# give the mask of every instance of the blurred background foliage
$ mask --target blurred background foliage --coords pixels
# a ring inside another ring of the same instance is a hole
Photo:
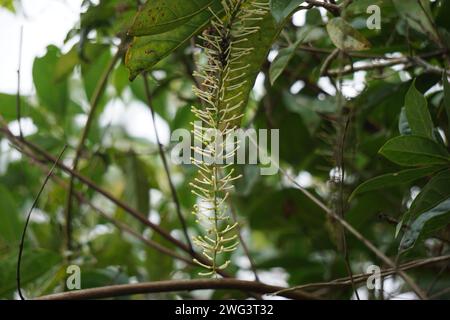
[[[272,5],[272,30],[262,30],[278,36],[263,49],[264,63],[255,65],[258,77],[244,112],[243,127],[280,128],[280,166],[300,184],[332,208],[342,201],[336,210],[344,214],[346,220],[389,257],[401,263],[418,259],[449,254],[450,230],[448,226],[450,181],[445,174],[448,167],[450,86],[444,94],[443,71],[448,77],[450,1],[425,1],[364,0],[327,2],[340,11],[312,5],[306,10],[296,7],[309,1],[274,1]],[[190,105],[199,103],[192,92],[195,51],[193,37],[201,28],[194,15],[173,29],[131,38],[127,33],[141,3],[135,0],[84,0],[79,21],[68,33],[64,50],[51,44],[44,55],[35,58],[32,71],[35,95],[20,97],[21,122],[30,122],[38,129],[23,138],[56,156],[67,143],[64,164],[71,165],[99,84],[108,69],[105,91],[100,94],[93,120],[81,153],[77,171],[184,242],[183,235],[170,188],[156,142],[131,136],[123,125],[105,122],[115,101],[126,106],[137,101],[148,104],[143,76],[128,80],[146,70],[156,115],[172,130],[191,127]],[[140,281],[198,278],[199,269],[154,250],[143,241],[119,228],[86,203],[91,203],[141,236],[155,241],[180,254],[184,253],[90,188],[76,180],[74,185],[85,201],[75,200],[72,219],[74,245],[70,253],[66,249],[65,215],[69,174],[57,170],[45,189],[32,216],[26,237],[22,268],[22,284],[28,297],[64,291],[67,264],[78,264],[82,271],[82,288]],[[261,177],[257,165],[242,165],[237,168],[243,175],[232,195],[232,207],[241,225],[242,235],[262,281],[289,286],[328,281],[347,276],[337,225],[282,174]],[[22,155],[2,131],[0,162],[0,298],[14,298],[16,290],[15,277],[18,246],[26,215],[51,164]],[[420,135],[422,126],[432,129],[424,148],[435,142],[442,149],[444,162],[417,162],[398,163],[398,153],[414,150],[416,143],[405,145],[393,155],[378,150],[396,136]],[[195,200],[188,183],[195,177],[195,167],[168,162],[171,175],[190,236],[200,232],[190,212]],[[448,261],[407,271],[430,296],[449,299],[450,271]],[[353,273],[365,273],[368,265],[374,264],[386,267],[367,247],[351,235],[347,235],[347,249]],[[17,103],[15,94],[0,93],[0,115],[14,133],[18,134]],[[403,238],[418,216],[440,205],[439,222],[432,220],[432,231]],[[251,267],[242,246],[233,255],[230,273],[244,279],[254,279]],[[200,297],[223,298],[243,298],[241,293],[229,291],[150,294],[150,298]],[[411,291],[398,277],[382,295],[367,291],[364,283],[358,285],[361,296],[379,299]],[[354,295],[351,286],[325,288],[312,291],[327,298],[348,299]],[[439,194],[432,204],[412,212],[412,200],[424,189]],[[381,8],[381,29],[367,29],[367,7],[374,4]],[[413,167],[406,177],[394,175],[353,192],[362,183],[378,176],[401,171]],[[20,1],[2,0],[1,6],[16,13],[21,11]],[[356,40],[350,44],[338,42],[340,32],[350,33]],[[157,57],[134,57],[148,48],[156,50]],[[163,149],[169,159],[173,143],[165,141]],[[178,39],[176,48],[170,45],[175,34],[189,34]],[[411,107],[405,104],[407,94],[416,105]],[[443,178],[438,183],[427,184],[440,174]],[[343,165],[345,169],[344,179],[338,177]],[[407,251],[399,253],[401,241]],[[333,57],[336,47],[344,50]],[[421,114],[410,114],[419,109]]]

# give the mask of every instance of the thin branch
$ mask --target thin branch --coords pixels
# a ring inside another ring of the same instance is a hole
[[[450,75],[450,70],[445,70],[447,69],[440,68],[429,63],[422,58],[420,57],[411,57],[410,60],[412,60],[417,66],[421,66],[424,67],[426,72],[428,72],[443,75],[443,74]]]
[[[19,251],[17,263],[16,273],[17,287],[19,295],[21,300],[25,300],[21,290],[21,264],[23,249],[27,228],[33,211],[36,206],[39,199],[41,195],[57,164],[59,162],[67,147],[67,145],[65,145],[48,173],[45,178],[41,186],[37,195],[34,200],[30,209],[28,213],[22,234],[20,243],[19,247]]]
[[[190,251],[192,254],[194,251],[191,241],[188,234],[186,222],[182,214],[180,204],[177,193],[172,180],[169,168],[165,154],[161,143],[156,125],[155,114],[152,101],[152,96],[149,85],[146,72],[142,76],[144,81],[144,85],[148,107],[149,107],[151,114],[154,131],[158,146],[159,153],[160,155],[167,178],[171,193],[173,201],[175,205],[178,218],[181,224],[184,235]]]
[[[320,69],[320,75],[324,75],[328,74],[328,70],[330,66],[334,59],[338,57],[339,53],[341,52],[340,49],[337,48],[331,52],[327,57],[322,65]]]
[[[367,59],[375,59],[390,60],[394,60],[400,58],[409,58],[405,56],[399,57],[383,55],[368,53],[357,51],[345,51],[346,55],[354,58]],[[300,45],[296,47],[297,50],[302,51],[313,53],[322,54],[327,55],[333,52],[336,48],[324,48],[316,47],[309,45]],[[448,53],[448,49],[441,49],[433,51],[424,53],[422,53],[415,56],[425,59],[428,58],[436,57],[444,55]]]
[[[392,275],[398,273],[399,270],[404,271],[424,266],[438,263],[443,262],[450,260],[450,255],[443,256],[435,257],[424,259],[420,259],[408,262],[398,266],[397,268],[391,268],[380,271],[380,276],[384,277]],[[328,282],[311,283],[297,286],[287,289],[281,291],[281,292],[294,291],[298,289],[304,290],[309,289],[313,289],[331,287],[345,287],[353,285],[350,277],[336,279]],[[365,273],[361,274],[353,275],[353,281],[356,283],[361,283],[367,280],[371,276],[373,276],[373,273]]]
[[[430,295],[434,287],[440,279],[441,277],[448,268],[449,266],[448,262],[447,264],[445,264],[434,278],[432,282],[428,288],[427,293],[429,295]]]
[[[124,46],[120,45],[116,53],[109,63],[101,76],[92,96],[90,103],[91,108],[84,128],[76,149],[72,167],[75,172],[78,168],[79,161],[95,115],[101,97],[105,89],[109,77],[117,62],[123,53]],[[72,174],[70,179],[67,200],[65,213],[66,229],[66,242],[68,251],[71,251],[72,247],[72,197],[74,189],[74,178]]]
[[[17,83],[16,104],[16,111],[20,137],[23,139],[23,133],[21,123],[21,64],[22,56],[23,34],[23,27],[22,25],[20,31],[19,48],[18,57],[17,78]]]
[[[310,5],[313,5],[319,7],[323,7],[335,16],[339,16],[341,11],[341,9],[338,5],[322,1],[312,0],[306,0],[304,1]]]
[[[402,57],[394,58],[384,61],[372,63],[368,63],[363,65],[358,66],[348,65],[341,69],[334,69],[327,71],[326,75],[332,76],[336,76],[340,74],[345,75],[354,73],[358,71],[365,71],[377,69],[381,69],[393,66],[402,64],[411,66],[411,65],[424,67],[427,72],[439,74],[445,73],[450,75],[450,70],[445,70],[436,66],[432,65],[424,60],[423,61],[423,57],[417,56],[413,57]]]
[[[335,152],[335,163],[340,172],[338,176],[338,192],[336,204],[337,204],[337,212],[333,212],[344,220],[344,181],[346,170],[344,155],[344,150],[346,146],[347,135],[350,125],[351,117],[349,114],[344,121],[344,109],[342,92],[340,92],[342,85],[342,74],[339,74],[335,85],[337,94],[337,109],[339,113],[338,115],[341,121],[338,121],[337,130],[338,137],[337,138]],[[341,241],[343,252],[343,256],[346,269],[351,281],[354,293],[357,299],[360,300],[359,294],[353,281],[353,273],[351,268],[346,231],[341,225],[340,232],[341,230]],[[344,55],[343,51],[335,49],[336,54],[341,64]],[[320,72],[326,72],[329,65],[326,61],[324,64],[324,69]],[[329,61],[331,64],[332,57]],[[329,57],[333,55],[332,53]]]
[[[392,59],[385,61],[373,63],[368,63],[364,65],[359,66],[347,65],[341,69],[333,69],[329,70],[326,74],[330,76],[345,75],[354,73],[358,71],[366,71],[376,69],[381,69],[392,66],[408,63],[409,59],[405,57],[398,58]]]
[[[248,281],[233,279],[195,279],[193,280],[179,280],[159,281],[133,284],[117,285],[73,291],[44,296],[37,298],[40,300],[63,300],[96,299],[125,296],[125,295],[155,293],[199,290],[212,289],[236,290],[256,292],[262,294],[272,293],[283,290],[283,287],[268,285],[253,281]],[[280,295],[288,298],[302,300],[318,300],[315,295],[298,290],[294,292],[288,292]]]
[[[434,294],[429,298],[434,299],[435,299],[445,294],[450,293],[450,287],[449,287],[447,288],[446,288]]]

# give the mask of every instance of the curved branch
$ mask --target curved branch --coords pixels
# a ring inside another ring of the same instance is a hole
[[[86,289],[49,295],[36,298],[39,300],[79,300],[109,298],[134,294],[159,293],[166,292],[186,291],[210,289],[219,289],[232,290],[249,291],[263,294],[272,293],[283,290],[282,287],[263,284],[258,282],[233,279],[196,279],[192,280],[174,280],[149,282],[133,284],[117,285]],[[302,300],[317,300],[318,298],[312,294],[299,290],[289,292],[279,294],[287,298]]]
[[[24,246],[25,238],[28,226],[30,221],[31,215],[38,202],[39,199],[46,185],[53,173],[56,167],[56,163],[60,160],[66,149],[68,145],[64,145],[64,146],[57,159],[46,176],[37,194],[27,215],[26,221],[23,230],[20,242],[18,256],[16,272],[16,277],[18,293],[21,300],[25,300],[25,299],[22,293],[21,286],[21,266],[22,254]]]

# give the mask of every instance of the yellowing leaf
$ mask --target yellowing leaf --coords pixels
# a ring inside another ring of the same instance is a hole
[[[369,49],[371,46],[368,40],[343,19],[339,17],[338,18],[334,18],[329,21],[326,27],[331,40],[336,47],[342,50],[349,51],[360,51]]]
[[[208,0],[192,0],[188,1],[184,0],[149,0],[136,15],[129,31],[129,35],[134,36],[152,35],[166,32],[181,26],[188,21],[194,16],[205,10],[215,2],[219,2],[220,1]]]
[[[189,39],[205,28],[209,22],[211,17],[211,12],[208,10],[203,10],[189,21],[179,27],[164,33],[139,37],[135,37],[126,54],[125,63],[130,72],[130,79],[132,80],[140,73],[146,70],[150,70],[154,65],[167,56],[173,51],[187,43]],[[214,11],[219,10],[215,7],[221,8],[220,3],[219,3],[214,6]]]

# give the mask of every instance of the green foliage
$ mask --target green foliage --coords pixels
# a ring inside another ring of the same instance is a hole
[[[45,106],[57,116],[62,118],[66,112],[68,101],[68,85],[66,79],[61,80],[57,80],[56,67],[57,62],[60,55],[60,50],[54,46],[49,46],[47,49],[47,53],[42,57],[35,59],[33,66],[33,78],[37,93],[41,104]]]

